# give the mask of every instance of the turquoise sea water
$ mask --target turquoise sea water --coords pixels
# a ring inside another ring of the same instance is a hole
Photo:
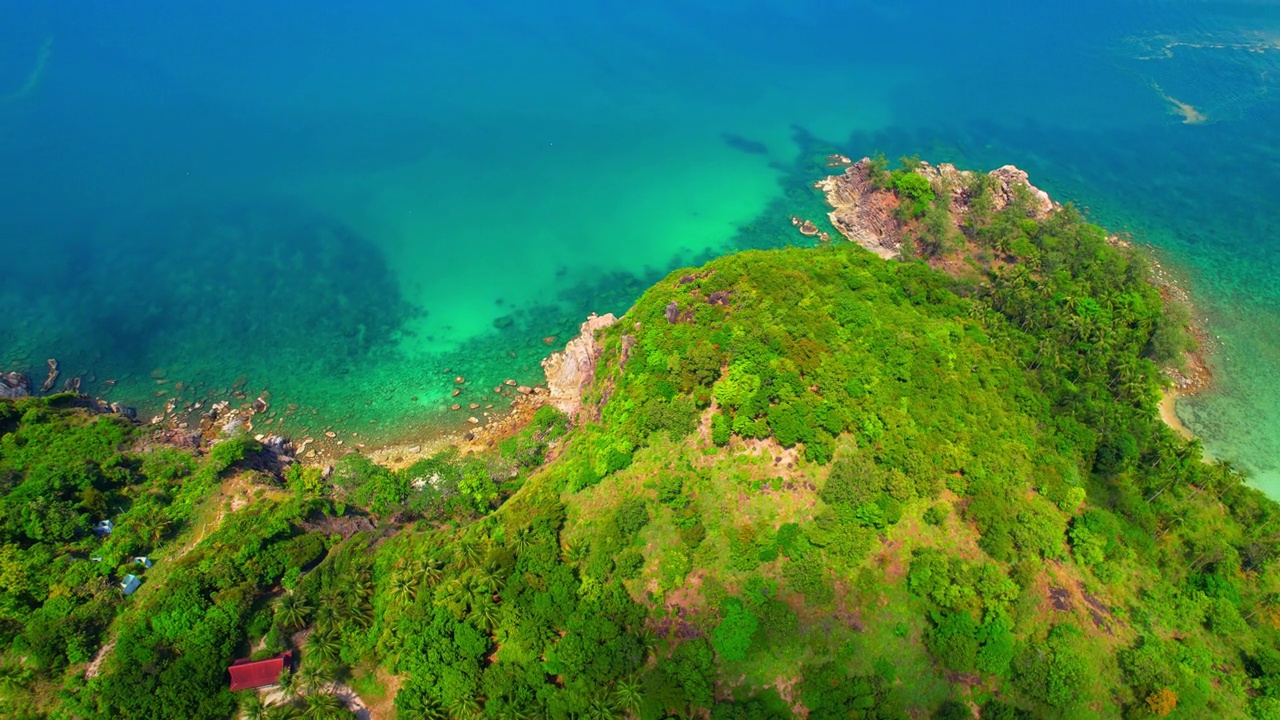
[[[268,391],[290,434],[327,429],[385,439],[460,422],[450,402],[504,405],[492,389],[507,378],[535,382],[541,358],[568,338],[588,311],[623,311],[651,281],[672,268],[737,248],[801,243],[787,216],[822,217],[822,201],[812,189],[828,152],[907,154],[974,167],[1017,163],[1055,197],[1085,205],[1099,221],[1157,246],[1187,273],[1216,341],[1214,391],[1181,402],[1179,412],[1215,455],[1237,459],[1272,495],[1280,495],[1280,127],[1280,7],[1205,2],[1028,4],[768,2],[514,3],[201,2],[120,4],[16,1],[0,7],[0,365],[42,374],[45,357],[57,357],[88,391],[155,411],[166,402]],[[1203,122],[1184,124],[1179,102],[1203,114]],[[450,398],[458,374],[468,379],[462,397]]]

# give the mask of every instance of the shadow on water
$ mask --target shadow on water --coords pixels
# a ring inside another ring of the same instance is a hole
[[[769,155],[769,148],[762,142],[729,132],[721,132],[720,137],[724,144],[732,149],[748,154],[755,155]]]
[[[69,359],[68,372],[124,377],[149,375],[153,369],[202,375],[209,385],[230,383],[228,379],[247,372],[263,377],[286,377],[303,372],[317,378],[349,372],[372,356],[392,348],[402,325],[422,312],[405,301],[380,249],[344,224],[284,201],[213,211],[198,209],[174,210],[161,217],[148,217],[144,229],[123,232],[109,242],[87,241],[36,281],[17,290],[24,303],[50,308],[36,335],[42,340],[27,359],[32,365],[45,355]]]

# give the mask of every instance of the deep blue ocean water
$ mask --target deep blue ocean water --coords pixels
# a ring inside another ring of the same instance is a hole
[[[588,311],[621,312],[657,275],[732,249],[801,243],[787,216],[822,217],[822,201],[812,189],[828,152],[908,154],[980,168],[1016,163],[1059,200],[1075,200],[1103,224],[1154,245],[1187,276],[1214,340],[1215,389],[1180,401],[1179,413],[1215,456],[1233,458],[1274,496],[1280,493],[1280,10],[1276,3],[1166,2],[987,3],[806,1],[598,3],[131,2],[13,2],[0,7],[0,363],[41,375],[45,358],[54,357],[91,392],[154,412],[172,397],[186,402],[267,391],[291,435],[317,434],[327,428],[383,439],[456,423],[466,414],[447,411],[456,374],[468,378],[461,402],[503,406],[491,389],[507,378],[536,381],[541,357],[568,338]]]

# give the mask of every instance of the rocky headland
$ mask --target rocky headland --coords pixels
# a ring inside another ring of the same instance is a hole
[[[865,157],[854,163],[830,162],[828,167],[846,167],[843,173],[827,177],[815,183],[832,209],[828,216],[831,223],[845,238],[886,259],[901,257],[904,243],[919,231],[921,220],[904,216],[899,210],[903,200],[884,179],[884,171],[870,158]],[[945,207],[952,225],[964,236],[970,214],[974,209],[975,189],[985,190],[985,196],[990,198],[990,210],[998,212],[1015,203],[1021,203],[1030,219],[1040,220],[1063,208],[1046,193],[1031,183],[1028,173],[1010,164],[988,172],[981,180],[974,171],[960,170],[950,163],[934,165],[921,161],[912,171],[925,178],[936,197],[946,199]],[[1211,350],[1211,336],[1197,320],[1186,280],[1160,262],[1153,252],[1145,251],[1152,268],[1152,279],[1165,301],[1185,307],[1193,319],[1189,327],[1197,342],[1197,349],[1186,354],[1182,366],[1163,369],[1169,387],[1160,404],[1163,419],[1181,434],[1189,436],[1190,432],[1177,417],[1175,409],[1176,397],[1201,392],[1210,385],[1213,377],[1204,355]],[[946,259],[931,259],[930,264],[946,272],[953,266]],[[1108,235],[1108,241],[1116,246],[1133,247],[1130,242],[1116,235]]]
[[[851,165],[841,174],[828,177],[816,182],[815,187],[822,190],[832,210],[827,216],[834,227],[848,239],[887,259],[899,256],[903,241],[917,221],[903,218],[898,209],[902,201],[891,188],[879,181],[873,161],[866,157]],[[975,172],[958,169],[947,162],[935,167],[922,161],[914,171],[927,179],[940,197],[948,198],[948,209],[956,226],[962,226],[972,207]],[[1030,200],[1030,217],[1038,219],[1045,217],[1057,207],[1048,194],[1031,184],[1027,173],[1010,164],[987,173],[992,182],[991,196],[994,211],[1001,211],[1017,200],[1020,193],[1028,193]]]

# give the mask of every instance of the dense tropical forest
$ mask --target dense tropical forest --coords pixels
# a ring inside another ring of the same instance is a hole
[[[275,464],[252,438],[234,434],[196,452],[166,447],[118,416],[93,414],[70,394],[0,403],[0,715],[18,718],[351,718],[345,695],[398,718],[712,718],[1280,718],[1280,511],[1227,463],[1210,462],[1157,418],[1163,367],[1177,364],[1189,346],[1185,311],[1163,302],[1141,254],[1113,242],[1068,206],[1036,220],[1025,202],[990,208],[984,176],[974,176],[972,208],[958,225],[911,162],[876,179],[902,199],[897,211],[913,228],[900,261],[885,261],[850,243],[743,253],[670,274],[598,337],[605,350],[577,418],[545,406],[529,425],[483,454],[446,453],[393,472],[354,452],[329,469]],[[292,648],[299,662],[268,692],[228,691],[227,666],[238,657],[270,658]],[[130,596],[119,585],[130,574],[142,582]]]

